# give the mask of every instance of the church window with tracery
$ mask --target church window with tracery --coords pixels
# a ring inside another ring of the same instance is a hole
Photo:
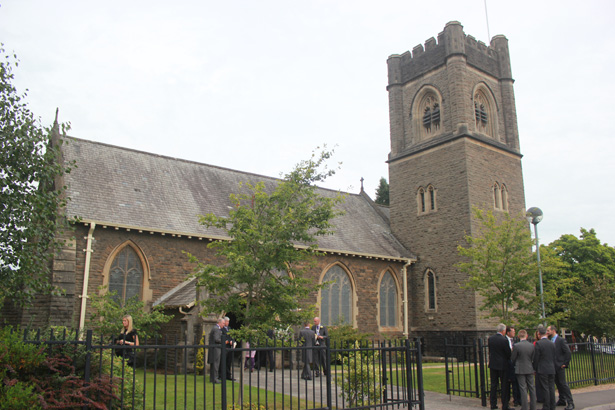
[[[494,137],[495,135],[495,122],[494,105],[488,97],[484,87],[480,87],[474,94],[474,99],[473,97],[475,122],[476,130],[484,134]]]
[[[353,302],[353,295],[351,282],[349,277],[345,270],[339,265],[333,265],[322,278],[324,283],[330,282],[321,289],[321,322],[328,324],[334,323],[347,324],[352,324],[353,318],[353,312],[352,308]]]
[[[380,326],[385,327],[393,327],[397,325],[397,288],[395,280],[390,272],[387,271],[383,277],[380,286]]]
[[[140,299],[142,291],[144,274],[142,264],[138,255],[131,246],[126,246],[118,252],[111,265],[109,272],[109,279],[108,288],[110,292],[116,292],[115,298],[122,306],[128,299],[136,297]]]
[[[432,87],[428,87],[426,91],[423,91],[422,96],[418,97],[419,105],[413,110],[417,120],[416,124],[418,133],[421,139],[428,138],[440,133],[442,122],[441,101],[436,91]]]

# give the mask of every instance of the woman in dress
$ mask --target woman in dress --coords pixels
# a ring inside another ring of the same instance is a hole
[[[123,331],[116,340],[115,343],[120,345],[133,346],[139,346],[139,341],[138,336],[136,331],[133,327],[133,318],[129,315],[125,315],[122,320],[123,326]],[[129,366],[134,367],[135,358],[135,354],[134,349],[116,349],[116,355],[124,357],[127,361]]]

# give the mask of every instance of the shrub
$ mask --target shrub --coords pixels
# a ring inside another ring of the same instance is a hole
[[[95,334],[114,335],[119,334],[122,329],[122,318],[126,315],[132,315],[134,328],[138,330],[140,340],[141,338],[157,336],[161,325],[171,320],[172,316],[164,314],[162,310],[162,306],[156,306],[149,313],[144,310],[145,303],[136,297],[129,299],[122,304],[118,303],[118,299],[115,291],[111,292],[107,292],[103,294],[96,294],[90,296],[92,307],[94,311],[87,324],[93,329]],[[101,286],[100,291],[105,291]]]
[[[329,336],[331,347],[346,348],[353,346],[357,343],[362,344],[368,341],[370,334],[360,332],[349,324],[340,324],[340,325],[329,326]]]
[[[93,376],[109,378],[113,386],[113,391],[115,395],[115,400],[111,403],[111,408],[120,408],[121,403],[119,399],[123,396],[124,403],[122,409],[129,410],[133,408],[133,398],[135,409],[143,408],[143,386],[141,382],[135,378],[135,371],[132,367],[128,366],[127,361],[120,357],[116,357],[113,353],[112,349],[103,349],[105,350],[93,352],[91,356],[91,367]]]
[[[338,359],[347,370],[343,372],[343,376],[337,376],[337,380],[341,387],[342,396],[348,401],[351,407],[380,404],[382,393],[381,377],[377,369],[374,365],[378,366],[380,355],[377,351],[372,350],[358,350],[351,352],[346,356],[339,355]],[[355,341],[354,348],[359,349],[360,344]]]
[[[85,360],[85,347],[69,344],[45,345],[43,341],[41,345],[23,342],[20,332],[8,327],[0,330],[0,409],[22,409],[35,410],[43,408],[72,409],[80,409],[85,405],[97,409],[108,409],[106,404],[115,399],[119,378],[102,373],[92,375],[89,384],[85,382],[83,376]]]

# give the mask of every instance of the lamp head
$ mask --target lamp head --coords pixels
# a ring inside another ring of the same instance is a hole
[[[526,214],[526,218],[527,218],[529,222],[535,225],[542,221],[543,217],[543,213],[541,209],[537,207],[532,207],[527,210]]]

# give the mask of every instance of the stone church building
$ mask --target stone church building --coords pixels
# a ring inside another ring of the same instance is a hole
[[[377,336],[424,336],[428,344],[447,336],[492,331],[493,323],[481,317],[478,294],[461,287],[466,277],[453,266],[459,261],[457,246],[464,243],[464,235],[474,233],[478,225],[471,213],[473,206],[497,212],[521,213],[525,208],[521,162],[508,40],[503,36],[494,36],[489,46],[464,33],[461,23],[450,21],[436,39],[432,37],[409,52],[390,56],[387,62],[390,121],[390,152],[389,157],[390,207],[376,205],[365,192],[349,193],[340,206],[345,213],[334,220],[335,235],[318,238],[318,247],[324,254],[309,274],[314,282],[333,281],[309,300],[316,305],[324,324],[329,325],[340,317],[360,330]],[[42,297],[31,311],[12,311],[11,321],[21,323],[83,326],[91,312],[87,296],[97,293],[103,284],[125,298],[138,295],[148,306],[162,304],[176,317],[169,330],[190,335],[195,324],[208,326],[208,319],[199,318],[195,282],[189,279],[194,269],[184,252],[192,253],[203,262],[217,261],[212,251],[205,246],[212,240],[227,239],[224,232],[198,224],[198,215],[209,213],[227,215],[230,204],[229,195],[238,190],[241,182],[276,184],[277,179],[71,137],[63,145],[64,160],[77,162],[77,167],[60,182],[68,186],[67,218],[78,217],[64,251],[53,262],[53,282],[67,291],[63,296]],[[336,195],[334,191],[319,189],[322,195]]]

